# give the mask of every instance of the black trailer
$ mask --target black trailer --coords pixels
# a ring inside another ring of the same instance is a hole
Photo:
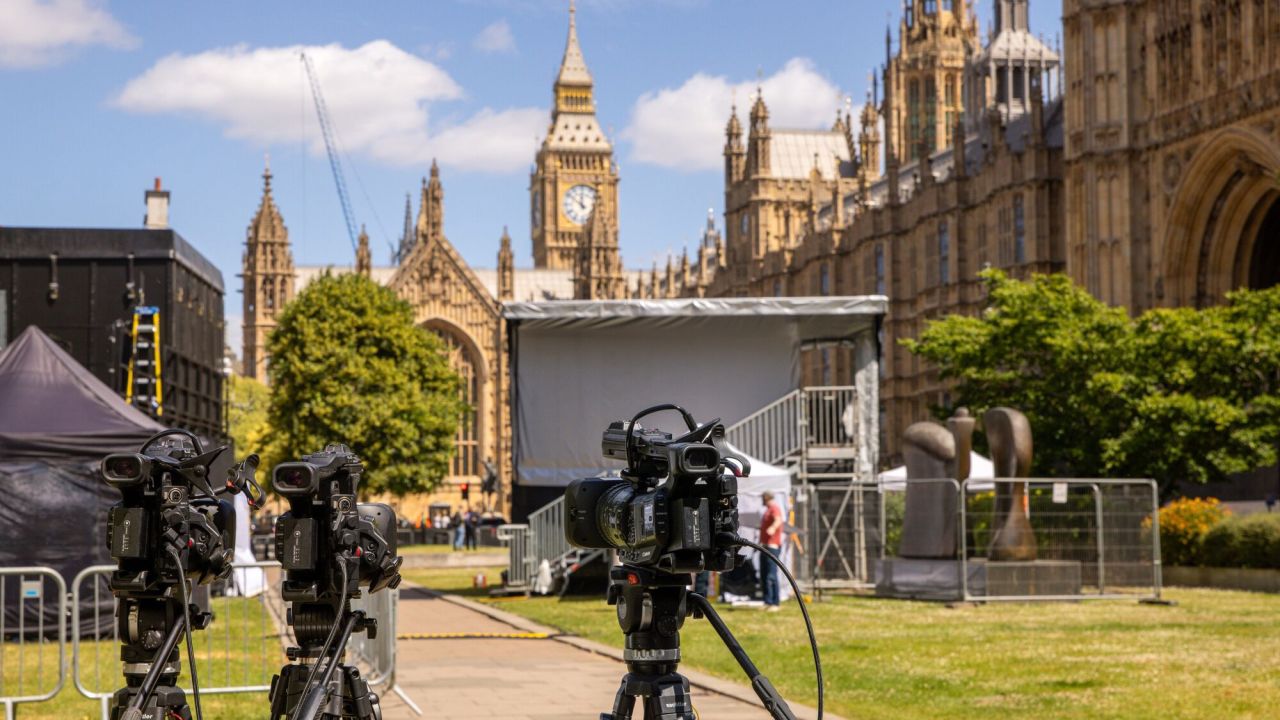
[[[167,425],[186,428],[212,439],[223,436],[224,285],[220,271],[172,229],[0,228],[0,347],[4,347],[28,326],[37,326],[124,400],[134,308],[142,305],[158,308],[160,315],[161,378],[164,396],[160,421]]]

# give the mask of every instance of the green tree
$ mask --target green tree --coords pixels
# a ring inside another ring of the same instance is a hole
[[[238,458],[253,452],[264,455],[264,444],[271,437],[268,415],[270,395],[267,386],[255,379],[233,374],[229,379],[229,403],[227,410],[229,432]],[[262,465],[267,467],[264,456]]]
[[[301,457],[334,442],[346,443],[366,463],[366,488],[399,494],[432,490],[444,476],[454,449],[454,436],[464,407],[460,397],[460,379],[450,367],[442,345],[433,334],[414,326],[411,307],[389,290],[358,274],[325,275],[311,282],[283,311],[269,341],[271,393],[269,416],[273,435],[285,457]]]
[[[1165,487],[1180,482],[1202,483],[1275,462],[1280,416],[1280,289],[1261,291],[1240,290],[1229,295],[1226,304],[1202,310],[1188,308],[1150,311],[1134,321],[1123,310],[1106,306],[1062,275],[1038,275],[1023,283],[992,269],[981,274],[989,289],[989,306],[979,317],[951,316],[929,323],[919,340],[903,341],[909,349],[939,366],[942,377],[957,381],[957,400],[978,412],[1003,404],[1026,412],[1035,433],[1035,473],[1054,476],[1128,476],[1157,478]]]

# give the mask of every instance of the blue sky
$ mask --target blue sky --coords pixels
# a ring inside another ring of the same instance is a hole
[[[368,3],[304,1],[189,3],[70,0],[0,0],[0,225],[132,227],[142,223],[142,193],[158,175],[172,192],[171,223],[224,271],[229,325],[240,313],[238,270],[246,226],[260,198],[263,155],[270,151],[276,194],[300,264],[350,263],[351,253],[297,49],[309,46],[344,149],[347,177],[358,222],[368,225],[377,263],[384,264],[403,223],[405,193],[416,195],[433,156],[440,158],[446,196],[446,233],[468,262],[492,267],[503,225],[510,226],[519,266],[530,265],[527,180],[538,137],[548,121],[552,82],[564,48],[567,0],[429,0]],[[582,48],[595,79],[598,116],[613,138],[621,176],[620,234],[624,263],[641,268],[695,240],[711,207],[718,215],[723,198],[719,154],[730,97],[743,104],[760,73],[776,126],[828,126],[844,94],[863,102],[868,71],[883,61],[885,23],[897,24],[900,0],[580,0],[577,15]],[[1032,30],[1052,39],[1060,30],[1061,0],[1032,0]],[[981,0],[977,12],[986,29],[992,2]]]

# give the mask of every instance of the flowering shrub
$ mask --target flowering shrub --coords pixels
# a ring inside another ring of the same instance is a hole
[[[1280,568],[1280,514],[1265,513],[1241,517],[1228,517],[1218,523],[1205,536],[1202,542],[1204,563],[1211,566],[1257,568]]]
[[[1167,504],[1159,510],[1158,515],[1162,564],[1192,566],[1207,564],[1204,554],[1204,538],[1231,513],[1222,507],[1216,498],[1181,498]],[[1144,522],[1144,528],[1149,529],[1152,521],[1148,517]]]

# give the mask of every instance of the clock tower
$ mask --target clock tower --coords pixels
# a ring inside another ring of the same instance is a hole
[[[539,150],[530,183],[532,241],[535,268],[573,270],[590,219],[597,205],[603,205],[616,223],[618,177],[611,143],[602,130],[595,114],[592,77],[586,65],[577,37],[575,11],[571,1],[567,45],[554,87],[554,100],[550,126]],[[612,238],[616,247],[617,237],[615,233]]]

